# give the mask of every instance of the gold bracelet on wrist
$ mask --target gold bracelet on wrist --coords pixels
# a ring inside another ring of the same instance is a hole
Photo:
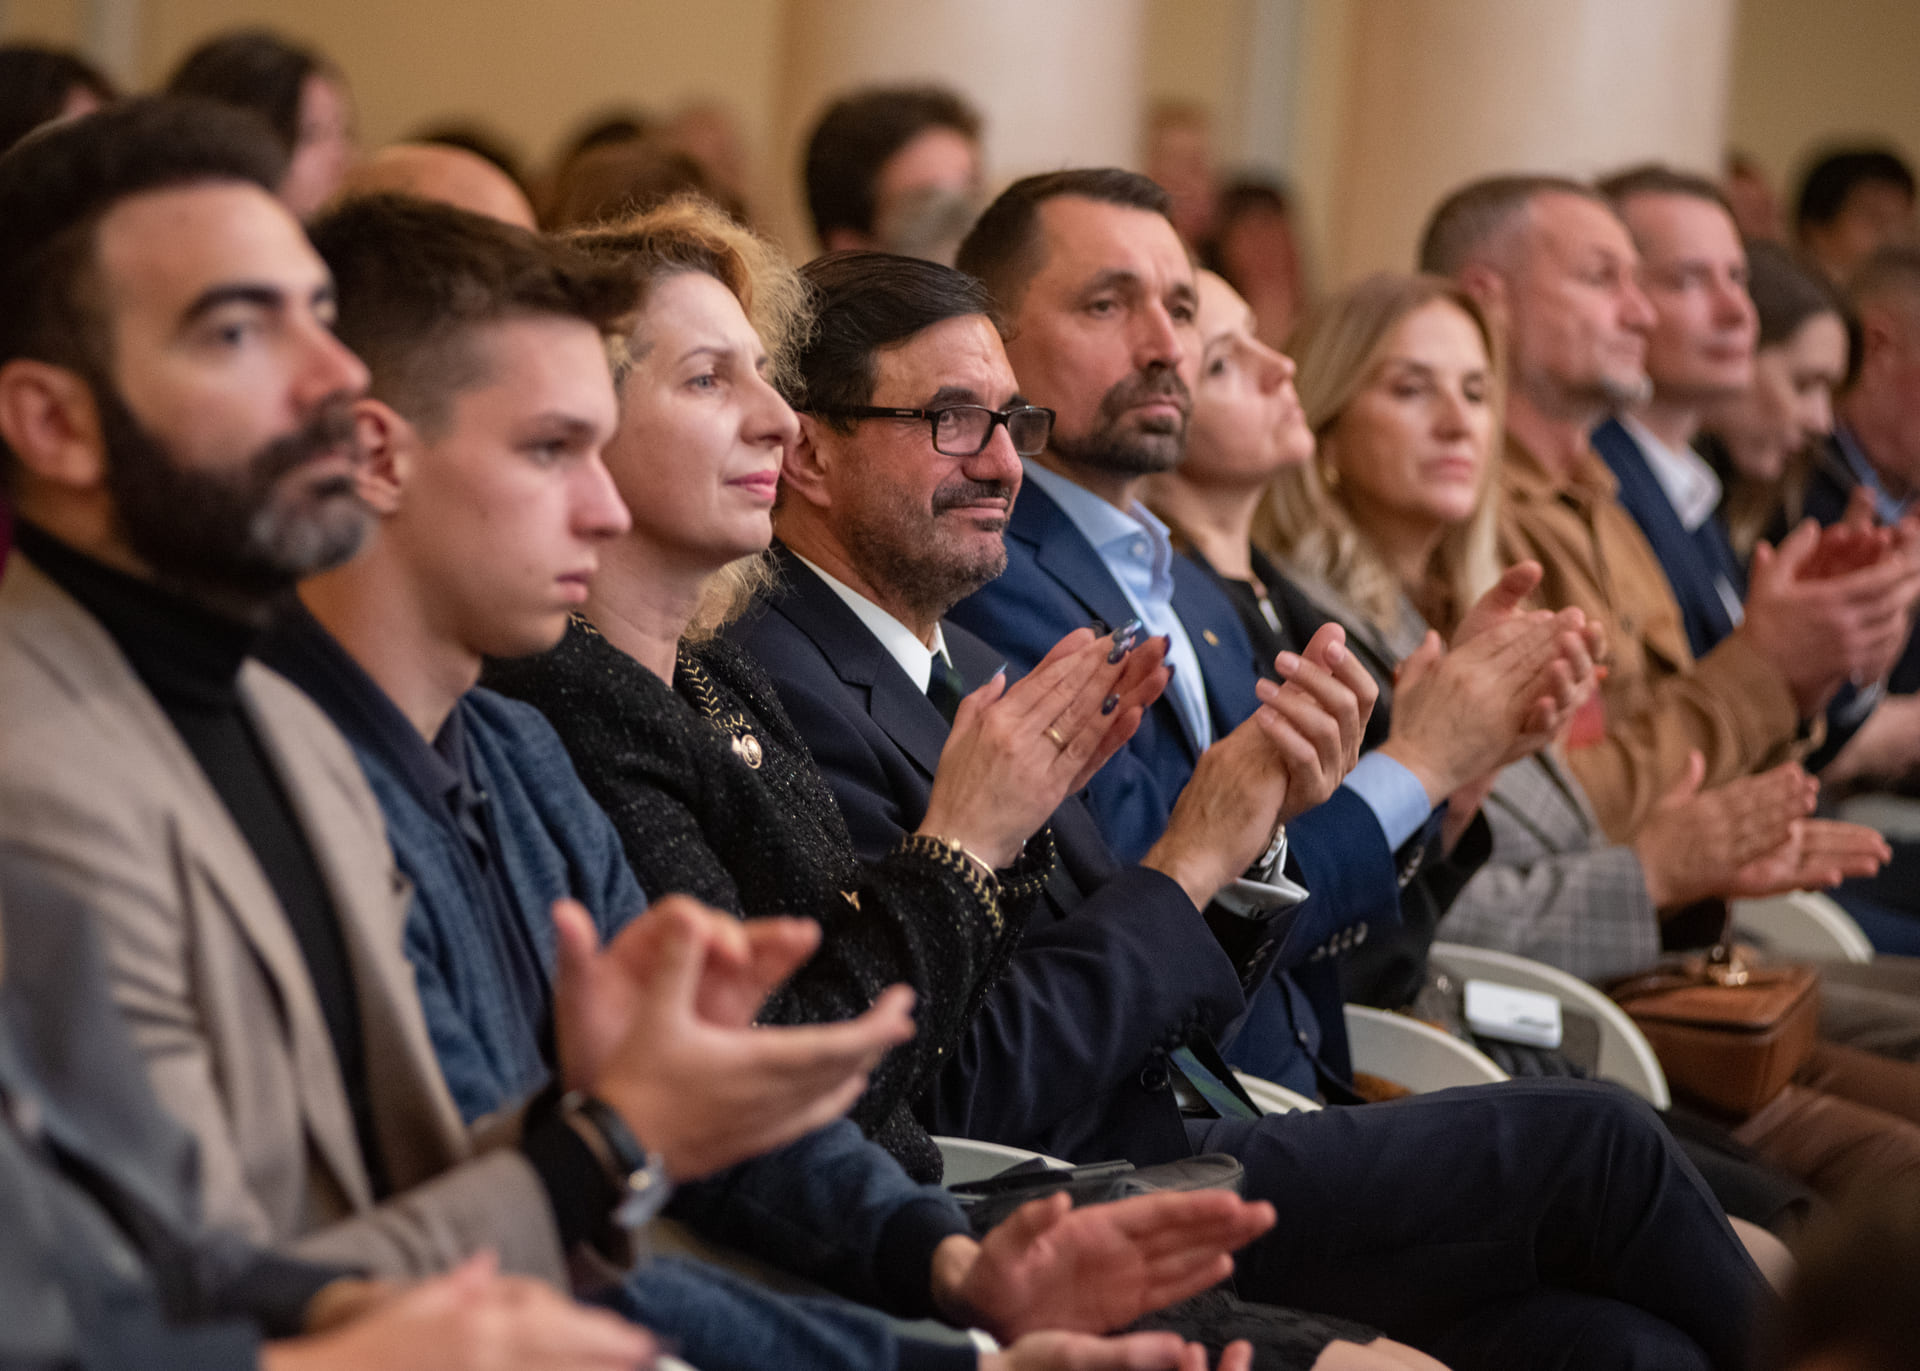
[[[959,874],[972,892],[988,908],[994,929],[997,933],[1003,926],[997,895],[998,880],[993,867],[975,852],[956,840],[936,835],[915,833],[902,838],[902,849],[929,857]]]

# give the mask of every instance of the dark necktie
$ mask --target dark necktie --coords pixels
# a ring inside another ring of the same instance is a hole
[[[930,678],[925,692],[946,721],[952,724],[965,690],[961,677],[943,654],[937,652],[932,656]]]

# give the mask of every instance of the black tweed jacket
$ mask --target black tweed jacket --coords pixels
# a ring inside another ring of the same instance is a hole
[[[939,1153],[911,1109],[952,1054],[984,994],[1014,949],[1052,862],[1050,842],[1035,841],[1016,867],[987,882],[964,857],[906,839],[877,863],[858,859],[835,801],[766,676],[753,660],[725,639],[682,647],[671,687],[576,617],[559,647],[539,657],[489,664],[486,685],[537,706],[558,730],[582,779],[618,829],[636,876],[650,897],[681,891],[742,917],[789,915],[812,918],[823,928],[821,949],[772,999],[763,1017],[770,1022],[824,1022],[855,1016],[888,984],[905,981],[916,991],[918,1034],[884,1059],[851,1116],[919,1180],[939,1179]]]

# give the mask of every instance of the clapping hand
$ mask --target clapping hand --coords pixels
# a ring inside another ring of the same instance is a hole
[[[1869,827],[1837,821],[1808,819],[1795,822],[1788,838],[1778,849],[1740,867],[1726,890],[1729,898],[1762,898],[1791,891],[1829,889],[1849,878],[1874,875],[1891,856],[1891,849],[1882,834]]]
[[[950,1238],[935,1252],[935,1303],[952,1323],[982,1327],[1007,1343],[1040,1329],[1103,1333],[1215,1285],[1232,1274],[1231,1253],[1268,1230],[1276,1219],[1271,1204],[1248,1202],[1227,1191],[1165,1192],[1074,1209],[1063,1193],[1025,1204],[977,1243],[964,1237]]]
[[[1736,631],[1787,680],[1802,718],[1812,718],[1849,679],[1862,686],[1885,677],[1905,645],[1920,590],[1920,538],[1912,528],[1861,531],[1849,523],[1837,533],[1823,531],[1811,520],[1803,521],[1775,548],[1763,542],[1755,546],[1744,622]]]
[[[1633,843],[1649,890],[1658,909],[1677,909],[1702,898],[1730,896],[1736,875],[1745,865],[1779,849],[1790,838],[1795,824],[1812,811],[1819,787],[1798,765],[1790,763],[1701,792],[1705,766],[1703,753],[1692,751],[1680,779],[1658,803]]]
[[[1344,645],[1344,631],[1332,624],[1323,626],[1297,658],[1283,653],[1276,664],[1293,669],[1284,685],[1261,681],[1255,688],[1262,702],[1251,717],[1206,749],[1176,801],[1166,829],[1141,862],[1175,879],[1200,908],[1266,850],[1276,825],[1327,800],[1351,768],[1378,689]]]
[[[1067,795],[1079,790],[1132,734],[1171,676],[1163,664],[1166,644],[1163,639],[1138,640],[1134,624],[1098,639],[1086,628],[1067,634],[1026,677],[1010,686],[1001,674],[962,699],[941,757],[919,832],[957,842],[996,869],[1012,864],[1027,838],[1040,828]]]
[[[847,1022],[791,1027],[756,1027],[751,1020],[768,993],[810,953],[819,935],[799,921],[763,920],[743,923],[684,896],[668,896],[653,904],[600,950],[590,917],[574,901],[558,901],[554,910],[560,946],[555,999],[556,1039],[563,1077],[570,1087],[588,1090],[616,1109],[648,1150],[661,1157],[674,1180],[696,1179],[786,1143],[838,1117],[857,1099],[882,1055],[913,1035],[912,990],[899,985],[882,992],[867,1013]]]
[[[1538,583],[1540,571],[1536,563],[1523,563],[1510,570],[1465,616],[1451,651],[1433,633],[1399,665],[1393,726],[1382,752],[1405,766],[1422,784],[1434,805],[1478,778],[1546,745],[1590,693],[1599,679],[1598,659],[1605,642],[1579,609],[1523,612],[1519,605]]]
[[[636,1371],[654,1364],[657,1349],[653,1339],[643,1330],[608,1312],[586,1308],[538,1281],[498,1275],[494,1256],[483,1252],[447,1274],[391,1293],[365,1307],[349,1322],[324,1334],[266,1345],[261,1354],[262,1371]]]
[[[1327,801],[1358,762],[1366,727],[1378,698],[1378,685],[1356,656],[1346,647],[1344,630],[1336,623],[1323,624],[1300,654],[1280,653],[1274,663],[1285,684],[1278,686],[1263,679],[1255,687],[1268,719],[1284,719],[1290,729],[1268,729],[1269,738],[1287,759],[1288,791],[1282,810],[1283,822]]]

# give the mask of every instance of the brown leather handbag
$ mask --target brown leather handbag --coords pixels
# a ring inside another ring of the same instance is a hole
[[[1819,1022],[1818,970],[1801,963],[1751,968],[1723,943],[1703,954],[1665,962],[1655,969],[1609,984],[1608,991],[1645,1033],[1676,1092],[1704,1106],[1741,1120],[1766,1105],[1807,1061],[1817,1042]]]

